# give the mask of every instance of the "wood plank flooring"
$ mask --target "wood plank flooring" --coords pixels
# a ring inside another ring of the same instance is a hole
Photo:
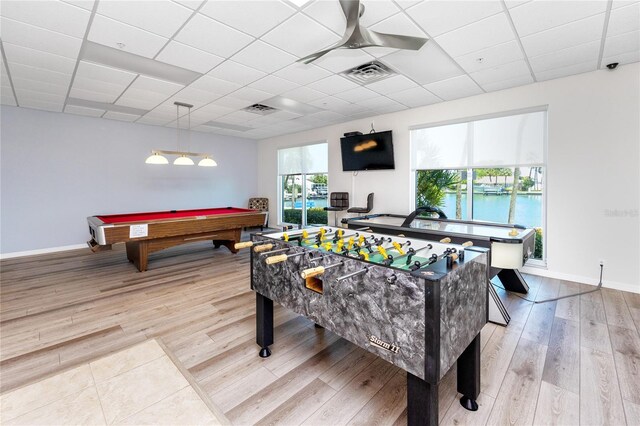
[[[310,321],[281,308],[275,308],[275,342],[270,359],[259,359],[255,336],[255,298],[249,287],[249,257],[246,251],[233,256],[226,248],[214,249],[210,243],[200,242],[168,249],[150,256],[150,270],[140,274],[126,259],[124,247],[96,254],[87,249],[4,260],[0,264],[0,389],[3,393],[152,338],[158,339],[198,387],[235,424],[406,424],[406,377],[403,371],[322,329],[315,329]],[[606,289],[592,294],[550,303],[536,305],[498,290],[513,318],[508,328],[489,324],[482,330],[482,385],[479,412],[467,412],[457,402],[455,368],[440,383],[440,419],[443,424],[585,424],[640,425],[640,295]],[[527,275],[530,286],[529,298],[547,298],[592,288],[573,283]]]

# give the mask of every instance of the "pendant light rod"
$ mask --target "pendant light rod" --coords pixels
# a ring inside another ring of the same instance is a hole
[[[182,155],[194,157],[211,157],[211,154],[203,153],[198,153],[182,151],[160,150],[152,150],[152,153],[164,154],[169,155],[177,155],[182,156]]]

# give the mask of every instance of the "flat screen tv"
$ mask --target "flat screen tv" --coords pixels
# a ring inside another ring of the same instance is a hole
[[[372,133],[341,138],[341,147],[343,171],[378,170],[395,168],[392,138],[392,131],[386,131],[384,132]]]

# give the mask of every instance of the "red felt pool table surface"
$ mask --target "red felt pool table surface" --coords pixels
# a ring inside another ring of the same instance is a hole
[[[106,224],[112,224],[134,222],[141,222],[174,219],[182,219],[199,216],[206,216],[223,215],[245,213],[252,213],[257,212],[254,210],[231,207],[224,207],[220,208],[214,208],[170,211],[123,214],[96,216]]]

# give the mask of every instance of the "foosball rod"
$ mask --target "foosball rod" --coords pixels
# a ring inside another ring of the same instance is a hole
[[[288,254],[284,254],[272,256],[265,259],[266,264],[274,264],[283,262],[289,259],[303,255],[307,253],[308,252],[302,251],[304,252],[301,252],[289,255]]]
[[[305,279],[319,275],[323,274],[326,270],[334,268],[340,266],[341,266],[345,263],[342,261],[339,262],[325,266],[319,266],[311,268],[306,269],[302,271],[301,272],[301,276],[304,280]]]
[[[272,249],[274,245],[271,243],[261,242],[246,241],[244,242],[235,243],[234,246],[235,250],[252,247],[255,245],[254,250],[256,252],[260,252]]]
[[[364,267],[363,269],[353,272],[337,278],[336,281],[339,282],[343,281],[350,278],[367,273],[369,271],[369,267]]]
[[[417,249],[412,248],[412,247],[403,255],[394,258],[394,261],[407,257],[411,258],[412,257],[418,252],[427,249],[432,249],[433,247],[430,243],[425,246]]]
[[[262,252],[261,251],[260,256],[269,256],[274,254],[281,253],[291,250],[291,247],[287,247],[285,248],[279,249]]]
[[[457,250],[454,248],[448,248],[440,255],[432,254],[426,261],[422,262],[415,262],[411,269],[414,271],[430,265],[437,262],[442,259],[456,254]],[[457,260],[457,254],[456,257]]]

